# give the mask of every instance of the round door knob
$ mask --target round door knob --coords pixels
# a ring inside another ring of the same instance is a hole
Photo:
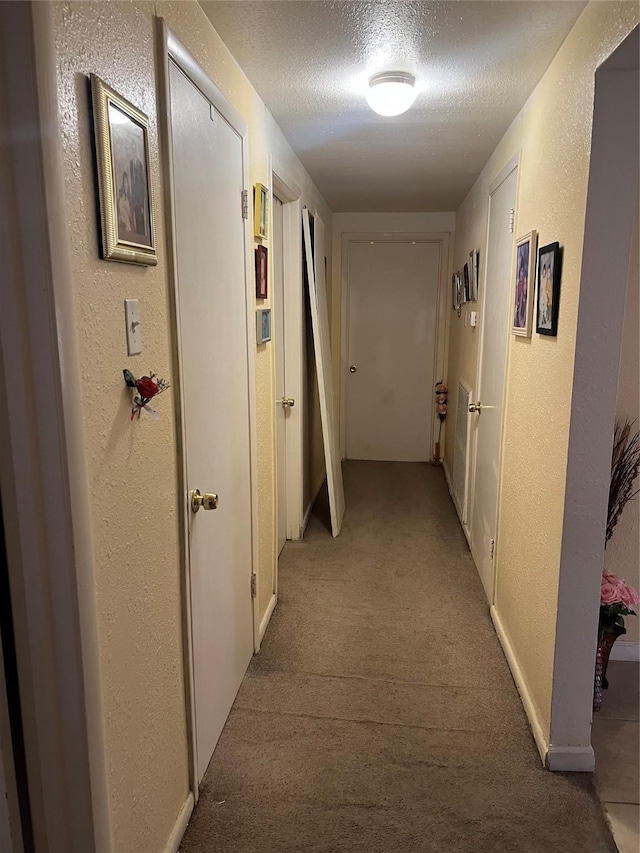
[[[199,490],[195,489],[192,493],[191,502],[191,508],[194,513],[197,513],[201,507],[206,510],[214,510],[218,508],[219,499],[217,494],[213,493],[209,493],[201,494]]]
[[[293,398],[289,398],[283,397],[282,399],[278,401],[283,407],[284,408],[293,408],[295,404],[295,400]]]
[[[474,404],[474,403],[469,404],[468,411],[471,413],[476,413],[481,414],[482,408],[482,404],[479,400],[478,402]]]
[[[352,364],[351,366],[350,364],[349,371],[350,373],[354,373],[357,372],[357,366]]]

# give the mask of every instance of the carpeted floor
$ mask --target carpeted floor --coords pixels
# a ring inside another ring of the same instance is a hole
[[[556,853],[616,851],[589,775],[544,772],[514,685],[493,629],[481,585],[451,504],[441,470],[418,464],[349,462],[345,465],[346,515],[341,537],[333,541],[320,521],[313,517],[304,542],[287,544],[280,562],[280,599],[261,649],[248,671],[204,781],[201,796],[181,846],[184,853],[351,853]]]

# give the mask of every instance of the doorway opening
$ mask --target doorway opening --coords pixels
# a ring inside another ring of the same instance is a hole
[[[168,120],[166,130],[166,174],[170,177],[171,197],[169,229],[173,265],[176,355],[176,374],[179,379],[183,556],[185,648],[190,735],[191,786],[195,797],[253,653],[260,644],[255,603],[257,554],[255,387],[255,337],[249,238],[241,202],[248,183],[246,124],[178,40],[165,27],[165,92]]]
[[[443,375],[444,361],[446,286],[449,251],[449,234],[372,233],[363,234],[347,233],[342,236],[342,326],[343,332],[341,374],[343,404],[341,410],[341,446],[344,459],[426,462],[432,459],[436,432],[434,388]]]
[[[272,171],[272,229],[273,283],[271,292],[276,384],[276,438],[277,494],[276,522],[277,530],[277,554],[280,555],[286,541],[301,539],[304,531],[306,450],[304,436],[309,414],[307,410],[305,388],[306,366],[306,351],[305,306],[302,277],[301,220],[300,192],[286,184],[276,173]],[[277,595],[277,568],[273,582],[274,596]],[[268,617],[264,621],[264,630],[268,624]]]
[[[514,212],[516,207],[518,160],[517,155],[507,165],[492,183],[489,190],[488,231],[484,281],[491,284],[482,288],[482,324],[476,388],[476,402],[470,409],[467,417],[472,419],[473,469],[469,491],[471,497],[469,535],[471,550],[483,584],[488,601],[492,605],[494,596],[494,561],[498,516],[500,468],[503,425],[503,412],[509,327],[509,299],[513,253],[514,229]]]

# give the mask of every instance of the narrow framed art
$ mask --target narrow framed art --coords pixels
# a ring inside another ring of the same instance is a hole
[[[268,187],[260,183],[256,183],[254,187],[254,238],[257,240],[267,239],[268,233],[268,225],[269,215],[268,211],[269,201],[269,192]]]
[[[259,308],[256,312],[256,324],[257,344],[261,345],[265,344],[271,340],[271,309],[267,308]]]
[[[538,255],[536,332],[542,335],[557,336],[559,299],[560,293],[560,247],[558,241],[539,248]]]
[[[268,251],[265,246],[259,245],[255,249],[255,264],[256,286],[256,299],[266,299],[268,295]]]
[[[516,254],[515,279],[513,293],[512,333],[517,336],[526,337],[531,337],[534,295],[537,240],[537,231],[531,231],[516,241]]]
[[[157,265],[153,209],[150,182],[149,126],[148,117],[92,73],[91,80],[102,241],[103,259],[148,265]]]

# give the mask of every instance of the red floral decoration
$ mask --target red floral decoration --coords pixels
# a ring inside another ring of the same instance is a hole
[[[156,396],[169,388],[169,384],[163,379],[157,378],[155,374],[151,372],[148,376],[146,375],[136,379],[130,371],[126,369],[123,372],[125,382],[128,387],[136,389],[136,393],[133,399],[131,415],[131,421],[137,416],[139,419],[143,409],[152,416],[156,416],[156,412],[149,406],[149,402]]]

